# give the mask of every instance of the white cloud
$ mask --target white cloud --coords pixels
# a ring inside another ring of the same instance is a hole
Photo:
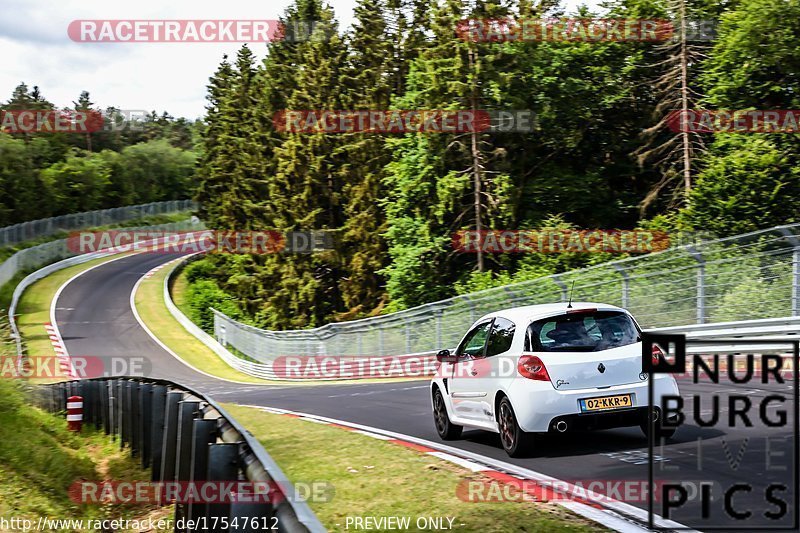
[[[278,19],[292,0],[170,0],[139,0],[113,3],[108,0],[0,0],[4,16],[0,18],[0,47],[3,67],[0,71],[0,101],[7,100],[18,83],[25,81],[29,86],[38,85],[44,96],[58,106],[70,106],[83,89],[90,91],[92,99],[100,108],[113,105],[123,109],[167,111],[175,116],[198,117],[204,113],[206,85],[225,53],[234,56],[240,45],[236,43],[75,43],[67,35],[67,28],[72,20],[88,19]],[[329,0],[341,25],[345,28],[351,24],[356,0]],[[255,44],[251,47],[261,58],[265,52],[265,45]]]

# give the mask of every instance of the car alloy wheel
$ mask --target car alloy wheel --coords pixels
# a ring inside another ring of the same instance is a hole
[[[500,403],[498,413],[498,426],[501,442],[508,455],[512,457],[523,457],[530,453],[533,445],[533,434],[523,431],[519,426],[512,406],[508,398],[503,398]]]
[[[443,396],[440,390],[436,388],[433,399],[434,420],[438,435],[444,440],[450,440],[457,439],[461,434],[463,427],[452,423],[449,418]]]
[[[503,403],[500,407],[500,435],[503,445],[506,450],[513,448],[516,440],[516,422],[509,403]]]

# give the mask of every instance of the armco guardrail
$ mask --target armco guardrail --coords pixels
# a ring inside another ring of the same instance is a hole
[[[21,250],[13,255],[0,266],[0,287],[11,280],[17,273],[30,270],[60,259],[59,261],[39,269],[22,279],[15,288],[9,308],[8,315],[13,337],[16,342],[18,356],[22,356],[23,348],[15,318],[16,309],[22,293],[32,284],[56,271],[109,255],[104,252],[99,252],[87,254],[79,254],[69,249],[66,239],[60,239]],[[185,221],[135,228],[125,228],[131,230],[175,231],[199,229],[203,226],[195,219]]]
[[[234,369],[246,374],[264,379],[295,381],[307,381],[308,378],[297,378],[287,377],[286,373],[275,372],[272,361],[256,362],[246,360],[230,352],[227,348],[189,319],[175,304],[171,296],[170,290],[175,274],[180,270],[176,268],[171,270],[165,278],[163,288],[163,296],[166,306],[171,314],[186,330],[219,356],[224,362]],[[434,374],[436,367],[436,361],[432,352],[425,354],[410,354],[428,368],[428,374]],[[322,376],[315,379],[322,380],[355,379],[370,377],[357,375],[347,376],[339,375],[328,377]],[[195,256],[189,256],[182,260],[182,264],[190,260]],[[390,372],[384,377],[394,377]],[[358,364],[357,358],[351,364]],[[403,374],[394,374],[401,377]]]
[[[172,316],[190,333],[219,356],[223,361],[234,369],[253,376],[265,379],[278,379],[270,363],[255,363],[236,356],[193,322],[177,307],[172,299],[170,290],[174,275],[179,269],[172,269],[164,279],[163,296],[166,306]],[[182,261],[190,261],[193,256],[189,256]]]
[[[99,210],[65,215],[25,222],[6,227],[0,228],[0,247],[7,246],[42,237],[50,236],[60,232],[96,227],[144,218],[145,217],[195,209],[198,205],[190,200],[173,200]]]
[[[239,494],[241,501],[175,503],[175,520],[185,524],[192,519],[197,526],[193,531],[241,531],[322,532],[326,530],[305,502],[299,499],[291,483],[260,443],[218,404],[201,393],[170,381],[136,377],[118,377],[65,382],[36,386],[34,398],[41,408],[54,413],[65,411],[67,398],[75,395],[83,397],[83,422],[104,430],[106,434],[119,436],[121,446],[129,446],[133,456],[140,458],[142,468],[151,468],[153,482],[178,484],[228,482],[240,480],[248,480],[247,490],[255,489],[255,494]]]
[[[268,363],[278,355],[381,356],[432,352],[444,346],[455,346],[469,326],[482,314],[508,307],[567,300],[569,288],[574,281],[574,300],[613,303],[629,309],[645,328],[652,328],[760,319],[778,316],[800,316],[800,223],[722,239],[694,243],[643,256],[633,257],[560,274],[465,295],[378,317],[331,324],[314,329],[285,331],[267,331],[241,323],[214,310],[214,335],[219,342],[261,362]]]
[[[742,339],[756,339],[761,343],[774,340],[775,344],[766,347],[785,346],[800,339],[800,317],[775,318],[744,321],[693,325],[655,329],[649,331],[655,333],[682,334],[693,343],[687,350],[692,353],[703,353],[712,346],[715,352],[745,352],[749,351],[757,353],[764,348],[765,344],[751,345],[743,344]],[[719,343],[727,340],[731,341],[729,345]],[[708,345],[702,343],[709,340]]]

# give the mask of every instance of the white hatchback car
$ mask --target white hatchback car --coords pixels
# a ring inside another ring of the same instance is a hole
[[[431,384],[431,396],[435,424],[441,439],[457,439],[465,426],[499,433],[503,447],[510,456],[517,457],[530,452],[533,435],[538,433],[637,426],[648,433],[648,374],[642,371],[641,328],[626,310],[611,305],[592,303],[558,303],[513,308],[489,314],[479,319],[468,331],[453,354],[444,349],[436,356],[441,364]],[[678,395],[677,383],[670,374],[654,374],[654,404],[659,406],[663,395]],[[655,438],[671,438],[676,428],[670,424],[662,427],[656,407]],[[654,346],[653,359],[665,356]]]

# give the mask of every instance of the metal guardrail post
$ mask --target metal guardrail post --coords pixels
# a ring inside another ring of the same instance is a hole
[[[101,421],[104,433],[107,435],[111,435],[110,410],[110,397],[109,380],[103,380],[99,382],[100,396]]]
[[[94,426],[95,431],[99,431],[102,427],[101,383],[98,381],[96,382],[92,382],[91,393],[92,422]]]
[[[791,302],[791,316],[800,316],[800,238],[786,227],[781,227],[780,230],[793,248],[792,257],[792,279]]]
[[[122,396],[123,398],[121,403],[123,411],[122,416],[122,432],[123,438],[121,442],[121,448],[126,444],[130,447],[133,440],[133,431],[134,419],[132,407],[132,382],[123,379],[122,384]]]
[[[59,399],[58,407],[58,411],[66,411],[66,398],[70,396],[68,388],[68,384],[61,384],[59,388],[59,394],[58,401]]]
[[[151,481],[161,481],[162,449],[162,444],[166,409],[167,387],[163,385],[156,385],[153,387],[152,400],[152,421],[150,434],[151,438],[150,453],[150,462],[152,466]]]
[[[115,384],[116,390],[116,403],[117,411],[115,416],[117,425],[115,434],[119,434],[120,448],[124,448],[125,437],[124,439],[125,431],[127,431],[124,419],[125,413],[125,400],[126,398],[124,382],[118,379]]]
[[[94,399],[95,395],[93,394],[94,384],[93,382],[81,382],[80,385],[81,396],[83,397],[83,420],[84,426],[93,425],[94,423]]]
[[[119,425],[118,422],[118,397],[117,380],[109,380],[108,385],[108,389],[109,409],[108,413],[110,433],[115,439],[118,432]]]
[[[141,450],[141,419],[140,396],[140,386],[138,382],[132,381],[128,381],[129,393],[129,398],[131,423],[130,430],[130,444],[132,457],[139,457]]]
[[[153,384],[143,383],[139,385],[139,398],[138,405],[139,409],[138,428],[138,446],[140,451],[141,465],[144,469],[150,465],[151,442],[152,410]]]
[[[630,280],[629,275],[626,269],[622,266],[618,264],[614,263],[613,266],[616,271],[621,275],[622,279],[622,292],[621,299],[622,305],[620,306],[624,309],[628,309],[630,304],[629,298]]]
[[[83,398],[82,403],[82,423],[84,424],[88,423],[88,419],[89,399],[87,398],[88,394],[87,390],[88,384],[81,381],[76,382],[76,387],[77,395]]]
[[[559,287],[561,296],[561,302],[568,302],[568,288],[565,282],[561,278],[560,276],[554,276],[552,279],[555,284]]]
[[[199,411],[200,402],[196,401],[182,401],[179,405],[176,448],[176,463],[175,467],[176,477],[177,481],[185,481],[189,480],[191,472],[190,463],[193,428],[193,423]]]
[[[191,475],[191,460],[193,429],[193,422],[198,413],[200,403],[197,401],[188,401],[186,400],[179,403],[179,409],[177,427],[176,458],[175,470],[176,474],[176,480],[179,482],[189,482]],[[176,525],[175,531],[186,531],[186,528],[178,528],[177,524],[183,522],[187,514],[187,503],[176,503],[174,517]]]
[[[253,499],[258,498],[260,501],[248,502],[235,502],[231,504],[230,513],[232,517],[236,517],[239,522],[238,527],[232,530],[237,532],[246,533],[254,533],[263,531],[272,525],[266,518],[272,516],[275,511],[266,494],[254,494]],[[279,517],[277,527],[279,531],[283,530],[283,523]],[[283,521],[289,521],[288,517]]]
[[[31,402],[44,409],[61,410],[67,395],[81,394],[86,404],[94,404],[95,423],[104,427],[113,425],[113,418],[121,432],[127,427],[126,442],[140,450],[143,462],[148,455],[145,431],[157,425],[157,406],[162,405],[160,421],[164,424],[161,468],[156,470],[154,462],[153,480],[172,464],[173,473],[161,477],[160,481],[230,483],[249,481],[242,486],[233,485],[215,492],[223,499],[203,502],[182,502],[176,506],[176,519],[189,519],[197,524],[197,531],[262,531],[276,525],[278,531],[290,533],[322,533],[325,529],[304,501],[297,498],[291,483],[258,441],[210,398],[192,389],[165,380],[122,377],[116,379],[101,378],[37,386],[31,396]],[[123,402],[142,415],[130,422],[126,416],[120,417]],[[197,487],[200,492],[187,492],[204,496],[203,487]],[[170,450],[169,441],[172,436],[177,438]],[[151,450],[155,438],[151,433]],[[204,415],[212,418],[198,418]]]
[[[436,330],[436,343],[437,349],[441,349],[443,345],[442,332],[442,320],[443,310],[439,309],[434,310]]]
[[[195,419],[193,422],[191,460],[190,481],[204,481],[207,475],[208,469],[209,445],[213,444],[216,440],[217,428],[217,421],[208,419]],[[206,515],[207,509],[205,504],[197,502],[198,503],[189,503],[187,507],[187,518],[199,526],[197,519]],[[203,531],[196,527],[193,531]]]
[[[238,474],[238,459],[240,443],[221,443],[209,445],[208,468],[207,481],[233,481],[237,480]],[[221,519],[230,517],[231,506],[230,503],[215,503],[207,505],[207,515],[210,531],[223,533],[227,531],[227,528],[222,528]]]
[[[168,393],[166,402],[164,422],[164,432],[162,441],[161,468],[160,481],[167,482],[175,481],[176,443],[177,445],[177,426],[179,410],[179,404],[183,399],[183,393],[174,391]]]
[[[692,245],[688,245],[687,250],[697,263],[696,301],[696,322],[703,325],[706,321],[706,305],[705,282],[705,260],[700,252]]]

